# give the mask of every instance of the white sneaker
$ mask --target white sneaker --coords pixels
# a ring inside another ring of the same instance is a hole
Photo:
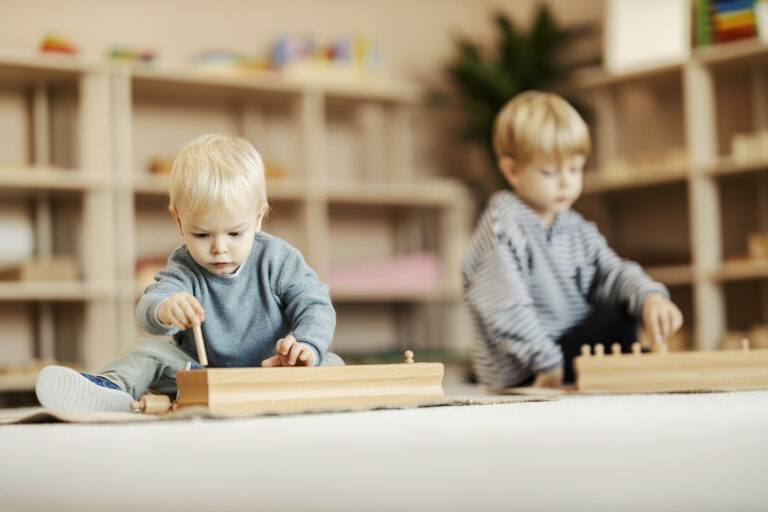
[[[49,366],[42,369],[38,375],[36,382],[36,395],[41,404],[46,408],[52,411],[112,411],[131,412],[130,405],[134,398],[126,392],[119,389],[114,389],[97,384],[82,374],[70,368],[59,366]]]

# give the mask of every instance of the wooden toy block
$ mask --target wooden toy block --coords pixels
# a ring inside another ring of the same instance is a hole
[[[411,406],[439,401],[444,398],[442,383],[444,369],[442,363],[414,363],[412,353],[406,353],[406,363],[394,364],[304,367],[248,368],[212,368],[181,371],[177,373],[178,395],[173,405],[173,411],[194,407],[205,407],[210,413],[222,415],[244,415],[344,409],[351,410],[390,406]],[[156,395],[146,395],[132,405],[133,410],[156,414],[168,413],[170,406],[168,399],[161,405]]]
[[[662,345],[660,352],[641,354],[633,347],[633,354],[614,357],[601,357],[582,355],[575,358],[576,388],[580,391],[623,392],[664,392],[710,390],[757,389],[768,387],[768,349],[749,350],[748,342],[739,350],[726,350],[706,352],[665,352]]]

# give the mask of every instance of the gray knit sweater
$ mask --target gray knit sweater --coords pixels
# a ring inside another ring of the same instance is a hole
[[[314,271],[309,268],[299,251],[280,239],[260,231],[255,237],[251,252],[235,273],[228,275],[215,275],[196,263],[185,245],[178,247],[170,256],[166,267],[155,275],[156,282],[147,288],[137,304],[136,313],[138,322],[148,333],[156,335],[172,335],[183,350],[196,357],[197,353],[192,328],[181,332],[178,328],[161,324],[156,316],[161,303],[177,292],[187,292],[196,297],[205,310],[206,318],[202,325],[210,367],[259,367],[262,361],[274,355],[276,341],[290,333],[315,351],[315,365],[320,364],[333,336],[336,318],[327,287],[319,281]]]
[[[626,304],[629,313],[640,319],[644,299],[653,292],[669,297],[667,289],[650,278],[637,264],[620,258],[607,244],[595,225],[571,209],[560,213],[551,226],[546,227],[536,213],[511,192],[502,190],[494,195],[481,218],[463,263],[464,296],[473,320],[472,357],[477,378],[485,385],[496,388],[513,386],[535,373],[541,373],[563,364],[563,355],[556,339],[585,318],[594,304]]]

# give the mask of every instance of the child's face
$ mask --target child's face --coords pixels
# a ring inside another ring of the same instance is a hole
[[[233,273],[250,253],[256,233],[260,231],[264,210],[258,211],[255,207],[243,209],[226,209],[214,211],[204,214],[188,214],[171,206],[171,213],[177,222],[180,234],[184,237],[190,253],[196,262],[212,273],[220,275]]]
[[[522,166],[517,166],[515,161],[508,157],[504,157],[499,161],[502,171],[514,189],[519,198],[535,211],[547,226],[553,222],[557,214],[570,208],[579,197],[582,189],[583,168],[586,160],[583,155],[574,155],[559,162],[538,158]]]

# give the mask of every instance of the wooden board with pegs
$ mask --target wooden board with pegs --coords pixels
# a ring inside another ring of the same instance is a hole
[[[701,391],[761,389],[768,388],[768,349],[750,349],[748,341],[742,340],[742,350],[726,350],[703,352],[668,352],[663,343],[655,353],[641,353],[639,344],[635,344],[632,354],[623,354],[615,343],[610,354],[605,354],[603,345],[596,345],[594,354],[588,345],[582,346],[582,354],[574,359],[574,367],[576,375],[576,389],[580,392],[609,392],[632,393]]]
[[[197,407],[201,407],[216,415],[282,414],[295,412],[329,410],[358,410],[392,406],[412,406],[444,400],[442,384],[444,369],[442,363],[414,363],[412,352],[406,351],[406,363],[396,364],[303,367],[252,368],[210,368],[181,371],[177,373],[178,397],[172,404],[153,395],[146,395],[132,405],[133,410],[157,414]]]

